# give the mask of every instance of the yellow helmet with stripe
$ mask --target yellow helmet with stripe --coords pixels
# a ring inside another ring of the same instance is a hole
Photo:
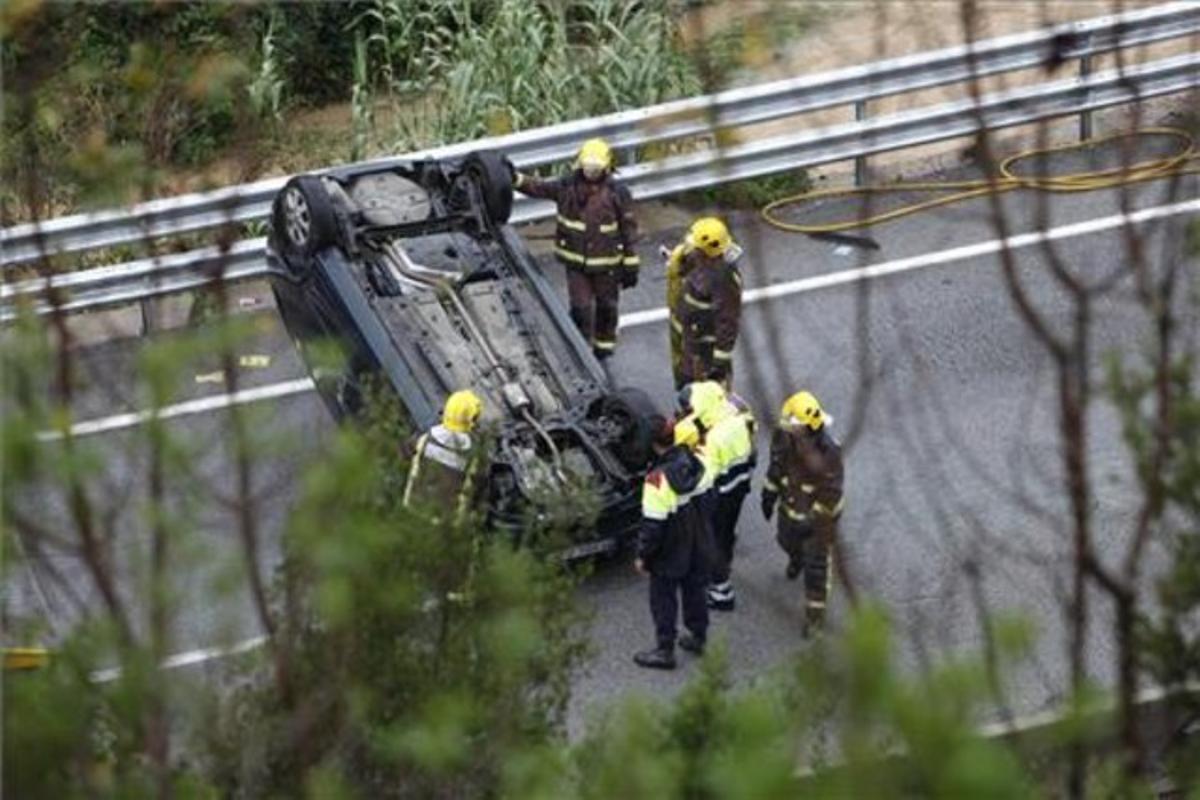
[[[609,144],[602,138],[593,138],[584,142],[579,151],[574,165],[588,174],[597,174],[611,170],[614,162],[613,152]]]
[[[728,229],[724,222],[715,217],[705,217],[695,221],[689,231],[686,242],[692,247],[701,251],[707,256],[716,257],[722,256],[732,243],[732,238]]]
[[[825,414],[817,398],[811,393],[807,391],[800,391],[790,396],[783,405],[781,410],[780,425],[785,428],[795,428],[801,426],[805,426],[814,431],[819,430],[825,423]]]
[[[694,415],[690,415],[677,421],[674,426],[674,445],[694,449],[700,445],[700,431],[696,419]]]
[[[443,412],[442,419],[443,425],[452,431],[463,433],[471,431],[474,427],[483,410],[482,400],[472,390],[459,390],[450,395],[446,402]]]

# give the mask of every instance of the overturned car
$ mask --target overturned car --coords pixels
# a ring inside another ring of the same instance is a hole
[[[365,388],[370,380],[395,392],[414,431],[434,425],[447,395],[468,387],[485,399],[483,422],[493,432],[487,509],[493,525],[519,536],[522,521],[570,487],[584,484],[600,506],[597,524],[579,527],[565,556],[580,557],[614,548],[633,532],[639,519],[640,482],[649,461],[653,403],[637,388],[615,389],[519,236],[507,224],[513,202],[509,166],[495,153],[479,152],[455,160],[419,160],[386,167],[354,167],[292,178],[274,199],[267,254],[278,309],[325,403],[339,420],[354,420],[364,410]],[[340,352],[332,362],[319,354],[331,345]]]

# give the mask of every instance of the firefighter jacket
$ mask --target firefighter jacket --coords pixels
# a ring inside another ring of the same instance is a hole
[[[672,578],[681,578],[698,570],[707,572],[715,562],[715,547],[710,519],[711,509],[704,501],[711,488],[710,477],[702,460],[684,447],[673,447],[660,457],[644,479],[642,498],[642,521],[638,536],[637,553],[648,571],[657,576]]]
[[[683,338],[685,346],[712,345],[712,360],[728,364],[731,360],[739,329],[742,294],[742,278],[737,264],[728,262],[722,257],[710,257],[698,250],[691,250],[680,259],[678,269],[680,281],[674,301],[670,304],[671,325]],[[668,275],[668,297],[672,294],[670,269]]]
[[[764,491],[779,494],[781,498],[781,521],[785,518],[795,522],[815,524],[830,523],[840,515],[844,506],[843,489],[843,465],[840,446],[823,428],[815,433],[801,427],[795,430],[777,429],[772,437],[769,462]]]
[[[725,400],[715,415],[713,427],[705,433],[704,449],[711,459],[714,476],[714,487],[718,495],[726,495],[748,485],[756,463],[756,455],[754,447],[754,420],[748,409],[741,410],[733,403]]]
[[[416,440],[403,498],[404,506],[418,505],[435,510],[453,509],[460,514],[471,507],[479,493],[478,476],[480,463],[471,434],[452,431],[439,423]]]
[[[518,173],[515,187],[528,196],[555,201],[557,206],[556,255],[566,267],[590,271],[610,271],[619,268],[637,270],[641,262],[634,248],[638,233],[631,195],[627,189],[608,177],[601,181],[588,181],[577,170],[571,176],[556,179],[544,180]]]

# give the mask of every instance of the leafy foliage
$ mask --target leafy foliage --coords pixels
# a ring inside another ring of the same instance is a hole
[[[1160,387],[1152,375],[1113,359],[1109,368],[1109,384],[1123,419],[1124,433],[1148,496],[1159,498],[1152,510],[1155,539],[1164,545],[1167,557],[1165,572],[1155,581],[1157,608],[1143,612],[1138,631],[1139,666],[1161,687],[1181,687],[1200,684],[1200,633],[1194,623],[1200,613],[1200,447],[1200,396],[1195,389],[1195,362],[1192,353],[1178,358],[1162,377],[1165,386]],[[1178,780],[1185,786],[1200,779],[1200,744],[1183,741],[1171,756]],[[1164,387],[1169,401],[1170,444],[1161,463],[1155,457],[1155,440],[1160,422],[1149,411]],[[1200,718],[1200,704],[1193,693],[1175,700],[1180,717]],[[1188,253],[1194,260],[1197,251]]]
[[[396,149],[402,150],[490,135],[647,104],[692,93],[700,86],[694,68],[676,42],[666,3],[623,0],[579,0],[558,5],[556,14],[550,5],[505,0],[482,4],[421,2],[414,8],[394,0],[379,0],[362,13],[355,24],[371,32],[367,40],[378,65],[371,73],[380,75],[404,110],[396,115]]]

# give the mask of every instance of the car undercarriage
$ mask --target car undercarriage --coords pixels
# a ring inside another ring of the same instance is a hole
[[[383,168],[360,168],[292,178],[275,200],[268,256],[278,309],[324,399],[339,421],[361,417],[369,381],[377,380],[396,394],[414,431],[435,424],[443,401],[455,389],[470,388],[484,399],[483,426],[490,442],[487,509],[492,525],[519,538],[535,518],[545,516],[573,492],[584,491],[596,499],[597,518],[575,524],[567,558],[614,548],[632,532],[639,518],[639,485],[648,461],[654,404],[638,389],[615,390],[520,237],[506,223],[513,202],[506,164],[493,154],[478,153],[456,161],[420,161]]]

